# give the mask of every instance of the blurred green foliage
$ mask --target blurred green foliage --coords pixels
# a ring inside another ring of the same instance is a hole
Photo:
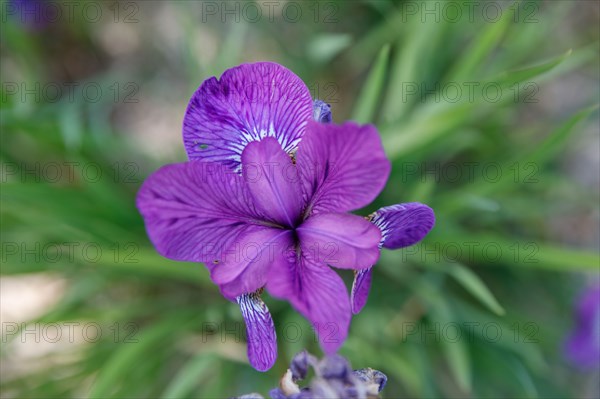
[[[587,395],[586,378],[569,368],[561,358],[561,342],[572,323],[571,304],[586,275],[597,276],[600,261],[597,252],[598,191],[567,174],[565,161],[585,130],[598,125],[598,7],[591,2],[501,2],[502,17],[484,18],[480,3],[458,3],[461,17],[444,15],[444,2],[297,2],[305,14],[291,22],[277,13],[271,22],[266,13],[256,22],[222,16],[219,1],[217,15],[209,15],[204,1],[115,3],[120,15],[103,3],[104,18],[92,23],[78,13],[33,31],[5,13],[8,3],[2,2],[2,124],[2,277],[42,273],[66,280],[64,293],[54,307],[28,323],[94,322],[101,326],[102,336],[90,343],[69,344],[40,358],[24,372],[11,371],[20,336],[3,337],[2,396],[23,398],[118,397],[202,398],[229,396],[253,391],[264,392],[276,385],[293,354],[303,348],[320,353],[308,324],[285,303],[266,298],[278,328],[279,358],[274,368],[263,375],[246,364],[244,340],[220,333],[243,322],[236,306],[222,298],[202,265],[170,261],[159,256],[149,242],[134,203],[136,191],[146,175],[164,163],[185,161],[182,144],[174,154],[157,156],[142,150],[141,142],[152,139],[130,133],[119,118],[157,97],[182,105],[174,111],[179,119],[192,92],[203,80],[241,62],[273,60],[295,71],[320,98],[331,102],[336,122],[351,119],[377,124],[394,169],[386,190],[362,215],[386,204],[419,201],[430,205],[437,214],[437,226],[421,245],[401,251],[385,252],[375,270],[372,293],[366,308],[353,320],[350,335],[341,352],[357,367],[374,367],[389,375],[385,397],[570,397]],[[74,100],[23,99],[13,85],[98,82],[106,91],[98,102],[89,102],[76,88]],[[77,243],[79,249],[92,242],[104,251],[97,261],[78,249],[54,262],[21,252],[37,245]],[[138,39],[131,53],[112,53],[98,33],[117,28]],[[138,104],[116,101],[105,89],[114,81],[136,83]],[[51,181],[40,171],[52,162],[61,165],[61,179]],[[487,84],[503,93],[501,100],[479,89]],[[570,241],[562,227],[566,219],[578,233]],[[585,78],[584,89],[575,91],[573,77]],[[458,165],[459,178],[443,176]],[[179,131],[167,131],[164,135],[179,140]],[[75,162],[73,179],[68,177],[69,162]],[[133,10],[134,24],[122,20]],[[98,180],[82,173],[99,173]]]

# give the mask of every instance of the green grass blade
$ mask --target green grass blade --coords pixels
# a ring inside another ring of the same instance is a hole
[[[392,43],[402,32],[408,18],[400,7],[390,13],[385,22],[381,23],[370,31],[343,56],[343,61],[350,64],[357,70],[362,70],[367,67],[369,60],[375,55],[377,50],[381,48],[387,43]]]
[[[199,384],[210,369],[214,368],[215,356],[208,354],[202,354],[190,360],[178,373],[168,385],[161,397],[163,399],[171,399],[188,397],[192,394],[194,387]]]
[[[413,118],[410,122],[402,124],[397,124],[382,128],[381,133],[387,155],[393,160],[406,155],[428,144],[459,126],[469,117],[472,107],[468,104],[460,104],[459,106],[453,107],[423,118]]]
[[[517,155],[509,161],[502,163],[502,170],[510,171],[516,165],[521,165],[530,164],[535,165],[538,170],[542,170],[542,166],[559,153],[564,147],[564,146],[577,130],[576,127],[593,113],[598,110],[598,105],[594,105],[578,112],[561,125],[555,129],[539,144],[533,149],[528,148]],[[511,186],[515,186],[515,176],[511,173],[505,173],[502,178],[493,184],[481,180],[475,181],[465,187],[459,192],[450,192],[444,195],[439,201],[444,204],[445,211],[453,211],[470,208],[465,206],[466,191],[472,195],[482,198],[503,190],[507,190]],[[517,182],[526,181],[526,179],[518,179]]]
[[[474,41],[469,48],[465,51],[461,57],[457,57],[458,61],[449,74],[448,80],[453,81],[462,81],[467,80],[476,75],[476,69],[481,65],[485,58],[490,56],[494,49],[501,41],[512,19],[512,13],[506,10],[500,20],[494,23],[490,23],[483,32],[475,37]],[[509,7],[518,5],[515,3]]]
[[[442,339],[442,348],[445,360],[448,364],[450,371],[461,390],[468,393],[472,390],[472,379],[471,364],[467,345],[460,339],[455,342],[452,342]]]
[[[493,312],[498,315],[504,315],[505,311],[489,289],[481,279],[472,271],[463,265],[458,264],[454,264],[448,268],[448,273],[468,291],[483,304],[489,308]]]
[[[564,272],[583,271],[597,271],[600,266],[600,254],[585,250],[561,247],[554,244],[537,242],[532,240],[522,239],[511,239],[497,235],[481,233],[475,234],[453,232],[451,235],[435,237],[443,242],[449,242],[462,243],[463,248],[473,248],[468,257],[482,265],[505,265],[513,267],[560,271]],[[485,253],[486,249],[492,246],[498,250],[492,261],[491,256]]]
[[[386,126],[382,129],[382,135],[387,153],[393,159],[409,154],[421,148],[451,132],[457,127],[468,122],[472,118],[482,117],[493,111],[499,104],[490,104],[479,98],[474,101],[468,101],[466,97],[462,102],[445,104],[446,103],[434,104],[429,107],[425,107],[408,122],[400,124],[393,124]],[[496,79],[489,80],[489,82],[497,83],[504,87],[510,87],[542,75],[557,66],[569,56],[570,51],[562,55],[538,65],[502,74]],[[504,101],[508,101],[512,97],[506,96]]]
[[[352,119],[360,123],[372,123],[378,107],[382,95],[388,64],[390,47],[388,43],[380,51],[360,93],[354,109]]]
[[[445,272],[451,276],[472,295],[491,311],[500,316],[504,315],[505,311],[492,293],[483,281],[471,270],[462,264],[456,263],[440,265],[436,263],[428,262],[426,266],[433,269]]]
[[[416,18],[411,21],[411,26],[404,40],[399,40],[395,46],[395,54],[390,67],[390,75],[389,84],[387,88],[385,101],[382,107],[382,115],[384,122],[389,123],[399,120],[408,113],[408,111],[414,103],[413,98],[406,98],[406,84],[414,84],[425,83],[431,66],[426,62],[439,47],[439,41],[446,26],[446,23],[424,24]]]
[[[507,87],[536,78],[548,72],[559,65],[569,57],[571,56],[573,50],[568,50],[567,52],[544,62],[531,66],[513,70],[507,71],[499,75],[493,81],[497,82]]]
[[[537,147],[527,160],[531,162],[541,163],[553,158],[557,153],[563,149],[569,139],[576,131],[575,127],[579,125],[579,123],[586,119],[600,107],[597,103],[596,105],[589,107],[578,112],[556,129],[546,138],[542,144]]]
[[[190,324],[190,320],[193,320],[193,313],[180,311],[148,328],[139,335],[138,342],[126,344],[120,344],[117,350],[104,366],[93,385],[88,397],[93,398],[105,398],[110,397],[115,388],[125,379],[129,370],[135,368],[138,363],[144,361],[144,357],[151,353],[154,347],[169,342],[175,342],[174,337],[175,332]]]
[[[471,361],[467,346],[460,340],[454,341],[450,341],[448,337],[438,331],[441,345],[444,357],[450,368],[450,371],[456,382],[463,392],[471,392],[472,388],[472,382]],[[414,292],[422,301],[430,306],[432,318],[440,325],[446,327],[457,321],[453,310],[449,305],[446,299],[441,295],[436,281],[431,281],[426,274],[417,281]]]

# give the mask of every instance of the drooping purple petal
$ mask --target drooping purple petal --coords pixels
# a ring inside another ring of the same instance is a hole
[[[242,151],[248,143],[269,136],[275,137],[285,151],[289,153],[295,150],[304,132],[307,121],[312,118],[313,109],[311,95],[305,84],[291,71],[275,63],[261,62],[252,64],[243,64],[225,71],[218,81],[214,76],[204,82],[193,95],[186,111],[183,126],[183,137],[186,150],[190,159],[220,162],[239,172]]]
[[[290,156],[285,153],[275,138],[268,137],[261,140],[249,143],[242,153],[242,174],[258,207],[275,222],[292,228],[296,223],[304,205],[300,188],[298,174]]]
[[[256,369],[260,371],[267,371],[274,365],[277,355],[277,349],[276,334],[274,324],[268,308],[257,293],[251,293],[242,295],[236,298],[239,305],[246,324],[246,328],[248,344],[247,354],[251,365]]]
[[[296,160],[306,198],[310,200],[309,209],[314,212],[343,212],[355,210],[368,205],[381,192],[390,173],[390,163],[385,155],[380,137],[373,125],[360,125],[350,122],[340,125],[311,122],[307,124],[307,129],[296,155]]]
[[[433,210],[426,205],[418,203],[406,203],[389,206],[382,208],[375,212],[372,221],[382,231],[382,240],[381,245],[388,249],[396,249],[414,245],[425,237],[433,227],[435,223],[435,216]]]
[[[277,298],[289,300],[293,307],[312,323],[323,349],[327,353],[334,353],[342,344],[346,338],[348,332],[351,316],[349,296],[345,285],[340,277],[329,267],[318,263],[313,259],[311,254],[300,253],[290,258],[286,266],[275,265],[270,270],[266,287],[270,294]]]
[[[424,204],[416,203],[406,203],[389,206],[379,209],[373,216],[372,221],[381,231],[381,240],[379,247],[384,247],[390,249],[396,249],[406,247],[414,244],[423,239],[432,228],[435,222],[435,216],[433,210]],[[351,292],[352,312],[357,315],[362,309],[367,301],[371,285],[372,273],[372,267],[356,272]]]
[[[364,218],[355,215],[347,214],[323,213],[312,216],[296,229],[303,253],[310,253],[313,259],[321,264],[328,264],[335,267],[342,268],[357,269],[369,267],[377,261],[380,252],[378,246],[381,238],[381,234],[378,228]]]
[[[351,290],[351,304],[353,314],[358,314],[366,304],[370,290],[372,278],[372,267],[355,271],[354,279]]]
[[[252,198],[243,178],[221,165],[201,162],[188,162],[163,166],[146,180],[137,195],[137,206],[145,221],[146,229],[151,240],[159,253],[168,258],[181,261],[210,262],[220,259],[223,251],[246,234],[255,230],[262,217],[252,204]]]
[[[234,298],[243,294],[253,292],[263,287],[266,283],[267,275],[273,264],[286,262],[286,252],[292,245],[292,233],[288,230],[260,227],[256,226],[252,232],[243,236],[224,251],[222,260],[209,266],[212,280],[219,286],[223,295],[228,298]]]

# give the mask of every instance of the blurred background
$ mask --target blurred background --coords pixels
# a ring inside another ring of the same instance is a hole
[[[396,252],[384,251],[375,271],[371,296],[363,312],[353,318],[349,338],[340,351],[356,368],[373,367],[389,376],[384,398],[592,398],[600,396],[600,313],[598,301],[600,232],[599,36],[600,8],[597,1],[444,2],[390,1],[1,1],[1,5],[1,270],[0,285],[2,340],[0,391],[3,398],[221,398],[255,391],[267,394],[287,368],[291,356],[303,348],[322,355],[309,324],[284,302],[265,298],[278,328],[279,358],[268,373],[258,373],[247,364],[243,322],[237,305],[222,298],[203,265],[170,261],[159,256],[149,242],[133,199],[145,177],[163,164],[187,160],[181,140],[182,118],[189,98],[202,81],[240,63],[267,60],[283,64],[304,80],[314,96],[331,104],[335,123],[350,119],[377,124],[393,168],[386,190],[362,215],[386,204],[421,201],[435,209],[438,224],[422,244]]]

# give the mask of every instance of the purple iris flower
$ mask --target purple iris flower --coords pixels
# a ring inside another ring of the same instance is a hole
[[[576,324],[574,329],[568,338],[565,343],[565,354],[569,361],[580,369],[589,369],[600,368],[600,283],[591,286],[583,293],[578,302],[576,310]]]
[[[375,126],[348,122],[341,125],[327,123],[331,118],[329,106],[319,101],[314,103],[305,84],[289,70],[275,63],[242,64],[224,72],[220,80],[213,77],[205,81],[192,96],[184,118],[183,138],[190,162],[164,166],[149,177],[138,192],[137,205],[144,218],[148,235],[160,254],[170,259],[205,263],[224,296],[240,305],[247,329],[249,361],[257,370],[265,371],[274,364],[277,352],[275,331],[272,318],[260,295],[264,288],[274,297],[287,300],[311,322],[326,353],[334,353],[347,337],[352,311],[358,312],[366,301],[371,281],[371,268],[378,259],[381,247],[397,248],[415,243],[424,237],[434,224],[434,213],[427,206],[413,203],[383,208],[368,219],[348,213],[370,204],[384,187],[391,170]],[[329,266],[357,272],[350,300],[344,281]]]

